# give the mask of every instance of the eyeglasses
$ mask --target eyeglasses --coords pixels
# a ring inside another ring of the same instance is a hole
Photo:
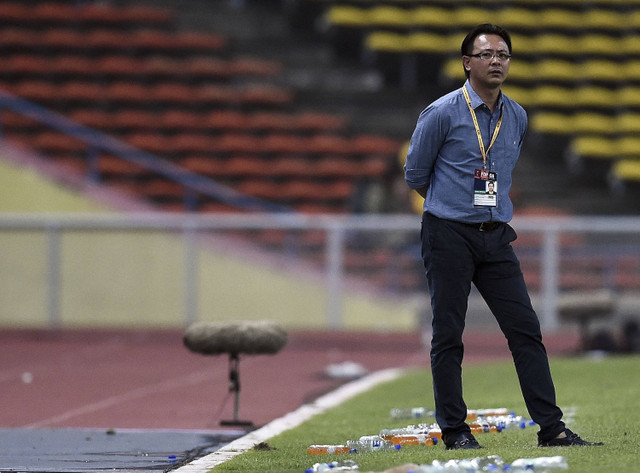
[[[508,61],[512,57],[509,53],[501,52],[496,53],[487,51],[483,51],[483,52],[475,54],[470,54],[469,57],[473,57],[478,58],[484,61],[492,60],[497,57],[498,60],[503,61]]]

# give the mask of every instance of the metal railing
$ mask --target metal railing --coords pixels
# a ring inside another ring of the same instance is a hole
[[[423,278],[419,253],[419,236],[420,216],[414,215],[380,216],[340,216],[293,214],[286,213],[205,215],[185,214],[150,214],[101,215],[39,214],[0,214],[0,243],[7,232],[36,232],[45,236],[46,250],[47,319],[50,327],[58,327],[62,321],[60,304],[62,259],[61,242],[66,234],[74,232],[109,233],[154,232],[179,234],[184,246],[182,279],[183,293],[183,324],[188,324],[198,319],[198,247],[203,243],[196,237],[204,233],[245,232],[250,243],[260,246],[260,239],[256,237],[258,231],[319,232],[323,235],[322,243],[313,256],[320,261],[319,270],[321,285],[325,286],[329,295],[326,310],[326,327],[340,329],[343,325],[343,300],[349,280],[368,277],[350,274],[348,261],[353,252],[361,248],[366,236],[379,235],[376,240],[365,245],[372,252],[387,251],[397,255],[398,249],[411,255],[410,265],[417,278]],[[563,289],[562,275],[575,263],[598,259],[600,268],[610,272],[589,279],[583,264],[577,266],[573,273],[584,276],[591,283],[583,288],[588,291],[597,286],[619,291],[640,291],[640,273],[633,263],[633,258],[640,262],[640,219],[631,217],[521,217],[511,222],[521,239],[530,239],[515,250],[521,257],[524,272],[536,270],[540,286],[529,289],[537,292],[541,303],[538,309],[543,328],[554,331],[559,325],[557,308],[558,298]],[[616,271],[615,264],[631,263],[630,274],[638,279],[638,287],[617,285],[615,277],[611,278],[611,270]],[[391,297],[412,297],[425,291],[416,286],[407,288],[381,289],[380,294],[388,293]],[[309,254],[281,250],[287,246],[285,237],[276,257],[305,259]],[[570,236],[579,236],[579,242],[564,242]],[[393,264],[397,256],[391,256],[386,264]]]

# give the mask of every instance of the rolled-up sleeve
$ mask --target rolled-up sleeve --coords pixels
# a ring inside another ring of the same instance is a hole
[[[404,168],[405,180],[410,188],[415,189],[425,188],[429,186],[432,172],[437,155],[441,145],[441,125],[436,108],[430,106],[421,113],[418,119],[417,124],[410,141]]]

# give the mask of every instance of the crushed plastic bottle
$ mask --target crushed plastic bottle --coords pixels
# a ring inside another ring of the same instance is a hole
[[[542,472],[546,472],[554,470],[564,470],[568,469],[568,463],[565,457],[561,456],[555,456],[551,457],[521,458],[512,462],[505,470],[512,473],[529,472],[534,472],[538,473]]]
[[[314,455],[336,454],[340,454],[349,453],[351,449],[345,445],[312,445],[307,448],[307,454]]]
[[[358,453],[376,451],[387,451],[400,450],[402,445],[397,445],[385,439],[378,435],[361,436],[359,440],[350,440],[345,443],[350,448],[352,453]]]
[[[445,462],[434,460],[431,464],[421,465],[417,468],[407,473],[467,473],[490,472],[497,472],[501,471],[504,465],[504,461],[500,456],[494,455],[479,457],[471,459],[450,460]]]
[[[304,471],[306,473],[334,472],[346,471],[350,471],[355,472],[359,471],[359,466],[352,460],[344,460],[340,461],[334,461],[327,463],[316,463],[310,468]]]
[[[424,407],[415,407],[411,408],[391,408],[390,415],[392,419],[414,419],[433,416],[435,412]]]

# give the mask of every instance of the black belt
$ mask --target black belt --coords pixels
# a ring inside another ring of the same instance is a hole
[[[497,228],[501,225],[503,224],[503,222],[491,221],[486,221],[488,222],[466,224],[473,227],[477,229],[482,232],[489,231],[491,231]]]

